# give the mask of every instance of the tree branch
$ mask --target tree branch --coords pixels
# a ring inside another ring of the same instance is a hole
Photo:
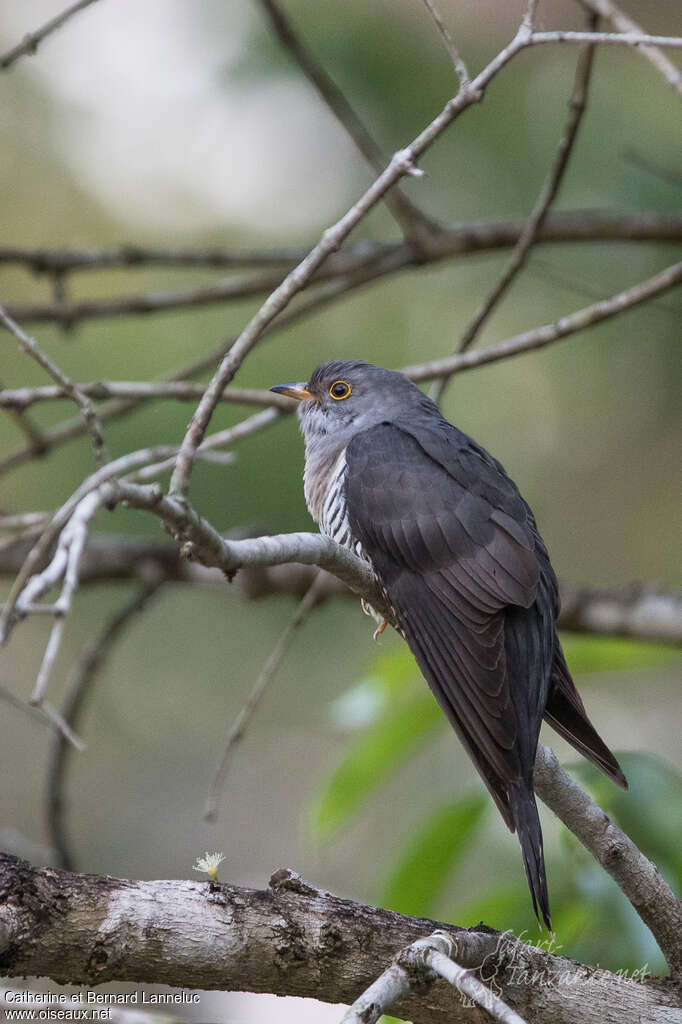
[[[257,678],[246,701],[233,721],[209,788],[204,811],[204,820],[216,820],[218,803],[222,794],[235,745],[240,742],[257,707],[264,695],[289,647],[297,630],[304,624],[311,612],[318,603],[325,575],[321,570],[315,570],[309,587],[299,603],[293,615],[278,638],[276,643]]]
[[[266,891],[194,881],[137,881],[34,868],[6,854],[0,856],[0,967],[5,977],[34,976],[88,986],[115,980],[190,988],[251,991],[312,997],[333,1003],[351,1003],[391,962],[397,950],[438,930],[450,937],[457,961],[490,985],[518,1013],[537,1024],[604,1024],[606,1020],[627,1024],[681,1024],[682,1015],[678,988],[650,978],[637,981],[530,947],[507,935],[486,931],[470,932],[425,919],[413,918],[343,900],[315,889],[290,870],[275,872]],[[399,1016],[425,1024],[471,1024],[472,1012],[449,986],[437,981],[424,995],[406,995],[393,1009]]]
[[[163,575],[156,570],[155,564],[142,561],[138,567],[139,586],[133,594],[114,614],[96,636],[87,642],[71,672],[61,710],[61,718],[72,729],[78,731],[79,721],[94,678],[108,657],[113,646],[135,616],[144,609],[163,582]],[[71,747],[66,740],[63,731],[54,730],[50,745],[46,775],[46,819],[50,842],[56,854],[58,866],[72,871],[75,865],[64,822],[64,783]]]
[[[430,936],[417,940],[397,953],[390,967],[356,1000],[343,1017],[341,1024],[375,1024],[384,1013],[398,1000],[412,991],[419,993],[430,987],[436,976],[442,977],[460,992],[464,999],[480,1006],[502,1024],[525,1024],[524,1020],[509,1007],[473,974],[452,960],[453,942],[447,932],[437,931]]]
[[[463,352],[473,343],[485,323],[526,264],[528,257],[551,206],[558,194],[565,174],[586,107],[594,59],[594,44],[588,45],[579,55],[569,107],[569,115],[552,165],[544,181],[534,207],[512,253],[506,268],[466,328],[459,342],[458,351]],[[439,379],[432,386],[430,393],[433,400],[439,404],[451,378],[446,376]],[[590,27],[594,27],[596,16],[590,15]]]
[[[642,33],[640,25],[627,15],[611,0],[577,0],[584,8],[609,20],[619,32],[630,33]],[[654,46],[640,46],[639,51],[658,70],[665,80],[678,94],[682,97],[682,72],[671,62],[667,56]]]
[[[31,356],[57,383],[67,396],[73,400],[80,410],[87,430],[91,434],[96,463],[100,466],[108,461],[108,456],[102,433],[102,428],[94,408],[88,397],[83,393],[78,385],[73,383],[54,361],[44,353],[34,338],[30,337],[7,313],[0,304],[0,322],[14,337],[22,351]]]
[[[293,27],[276,0],[259,0],[277,37],[315,89],[325,104],[353,141],[359,151],[377,175],[381,174],[389,162],[372,136],[344,94],[318,62],[310,54],[294,31]],[[423,214],[397,186],[385,195],[385,202],[408,238],[420,235],[419,228],[428,231],[431,226]]]
[[[272,293],[243,330],[214,375],[196,409],[183,439],[171,479],[170,490],[171,495],[184,497],[187,493],[195,454],[217,404],[219,394],[232,379],[246,356],[257,343],[268,324],[284,310],[294,296],[301,290],[330,254],[338,249],[350,233],[404,175],[417,172],[416,161],[460,114],[473,104],[481,101],[490,82],[526,46],[539,42],[551,41],[531,32],[525,18],[513,39],[468,85],[461,88],[457,94],[407,147],[395,153],[387,167],[342,218],[324,232],[320,240]],[[599,33],[573,33],[583,41],[599,41]],[[533,4],[527,10],[528,20],[532,22]],[[574,38],[568,39],[569,33],[560,34],[568,41],[579,41]]]
[[[458,353],[452,356],[406,367],[401,371],[415,381],[427,380],[447,375],[534,350],[555,342],[619,314],[671,289],[682,282],[682,261],[668,267],[658,274],[619,293],[552,322],[514,336],[484,349]]]
[[[270,267],[291,268],[304,258],[307,250],[296,248],[261,250],[236,250],[224,247],[152,248],[129,244],[112,249],[92,250],[67,249],[51,250],[0,246],[0,264],[21,264],[36,274],[72,273],[90,270],[137,269],[148,266],[171,267],[255,268]],[[641,241],[678,242],[682,240],[682,216],[655,212],[629,213],[565,211],[550,215],[538,237],[538,242],[550,243],[604,241]],[[502,221],[482,221],[435,228],[424,258],[426,262],[510,247],[516,244],[525,226],[523,219]],[[373,242],[365,240],[349,246],[342,251],[329,257],[326,268],[330,274],[343,275],[388,253],[409,252],[410,243]]]
[[[558,816],[617,883],[641,918],[651,931],[666,959],[674,979],[682,982],[682,904],[653,863],[646,858],[631,840],[566,773],[550,748],[539,745],[536,758],[534,782],[537,795]]]
[[[558,626],[564,631],[620,637],[682,646],[682,596],[648,584],[632,584],[616,589],[607,590],[562,581],[560,585],[561,608]],[[89,537],[81,562],[80,585],[141,580],[140,569],[149,563],[168,582],[223,585],[223,576],[183,557],[177,545],[145,538],[96,533]],[[236,581],[247,600],[256,600],[275,595],[286,595],[301,599],[317,574],[314,566],[292,563],[273,566],[245,567],[239,573]],[[30,540],[19,539],[0,547],[0,577],[15,577],[30,550]],[[318,597],[319,603],[332,598],[357,599],[357,595],[333,575],[330,571],[324,578]],[[42,514],[36,522],[41,531],[47,523]]]
[[[34,55],[37,51],[38,47],[43,40],[57,30],[77,13],[93,4],[97,0],[78,0],[58,15],[51,19],[36,31],[26,34],[21,42],[0,57],[0,70],[4,70],[10,67],[21,57],[27,55]]]

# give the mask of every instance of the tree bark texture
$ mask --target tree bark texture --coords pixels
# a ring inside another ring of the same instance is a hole
[[[472,969],[530,1024],[682,1024],[682,990],[677,984],[656,979],[636,980],[556,956],[480,926],[474,931],[355,903],[316,889],[287,868],[274,873],[268,889],[262,891],[209,882],[185,881],[135,881],[34,868],[17,858],[0,853],[0,973],[9,976],[49,977],[57,982],[93,986],[114,980],[189,988],[251,991],[311,997],[332,1003],[351,1003],[390,963],[398,950],[439,928],[451,935],[455,943],[454,960]],[[427,991],[413,992],[392,1009],[393,1014],[425,1024],[480,1024],[489,1019],[482,1011],[463,1006],[459,995],[438,980]]]

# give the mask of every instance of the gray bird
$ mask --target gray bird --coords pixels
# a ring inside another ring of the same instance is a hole
[[[322,532],[368,560],[397,623],[433,693],[475,765],[510,830],[518,833],[535,913],[551,929],[542,837],[533,788],[533,769],[542,718],[621,787],[628,788],[621,768],[590,722],[570,675],[555,628],[559,607],[557,580],[531,510],[499,462],[442,416],[437,406],[403,375],[360,361],[331,361],[318,366],[307,383],[277,385],[270,390],[298,399],[300,424],[305,443],[304,492],[309,511]]]

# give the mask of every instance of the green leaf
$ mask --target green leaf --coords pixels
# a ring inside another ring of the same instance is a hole
[[[434,698],[428,691],[390,708],[381,719],[369,727],[349,745],[345,758],[312,808],[310,822],[313,836],[319,840],[326,840],[349,819],[362,803],[383,781],[389,777],[406,758],[410,757],[445,720]]]
[[[412,654],[404,644],[399,649],[381,655],[374,660],[371,672],[333,702],[330,716],[333,723],[343,729],[352,730],[365,727],[380,718],[398,701],[411,694],[420,695],[424,693],[424,681],[417,669]]]
[[[679,653],[668,646],[612,637],[601,637],[563,633],[561,640],[569,667],[574,674],[624,670],[653,667],[679,659]]]
[[[402,913],[420,916],[427,916],[432,913],[438,897],[445,883],[471,844],[488,801],[483,794],[466,798],[440,808],[429,816],[422,825],[417,836],[411,841],[402,854],[385,887],[382,899],[382,905]]]

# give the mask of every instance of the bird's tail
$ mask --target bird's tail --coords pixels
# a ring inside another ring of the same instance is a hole
[[[576,749],[594,764],[618,785],[624,789],[628,788],[627,780],[617,760],[601,738],[588,718],[581,698],[574,685],[561,648],[558,645],[553,664],[550,691],[544,715],[545,720]]]
[[[544,922],[550,932],[552,931],[543,849],[543,838],[532,785],[530,781],[520,779],[512,783],[509,792],[509,799],[516,831],[522,850],[526,874],[532,898],[533,906],[536,917]]]

